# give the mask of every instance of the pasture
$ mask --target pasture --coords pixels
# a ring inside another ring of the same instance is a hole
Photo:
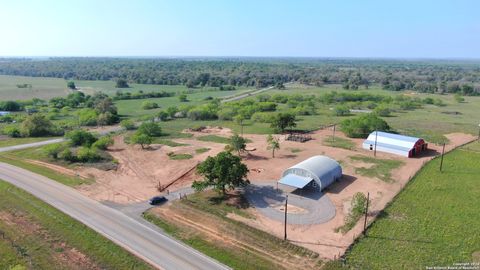
[[[438,158],[428,163],[381,213],[379,217],[369,228],[366,237],[360,238],[346,255],[347,267],[357,269],[390,269],[394,266],[398,269],[424,269],[428,266],[448,267],[455,263],[472,262],[480,250],[480,235],[477,230],[480,226],[480,215],[477,208],[480,203],[480,182],[478,176],[480,174],[479,159],[480,161],[479,142],[474,142],[457,149],[446,155],[444,161],[443,172],[439,171],[440,158]]]

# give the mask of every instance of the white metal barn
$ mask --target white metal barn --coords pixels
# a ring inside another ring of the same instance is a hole
[[[373,150],[384,152],[400,155],[406,157],[410,157],[414,156],[423,151],[427,149],[428,145],[423,139],[419,138],[389,133],[378,131],[373,131],[363,143],[363,148],[368,150],[375,151]]]
[[[282,177],[278,182],[278,183],[292,187],[302,189],[306,187],[312,187],[319,190],[322,190],[334,182],[342,177],[342,169],[339,163],[329,157],[318,155],[319,156],[314,156],[295,165],[287,169],[283,172]]]

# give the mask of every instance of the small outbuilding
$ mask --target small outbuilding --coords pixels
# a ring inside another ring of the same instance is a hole
[[[363,143],[363,148],[372,151],[376,150],[377,151],[390,153],[395,154],[406,157],[412,157],[417,155],[423,151],[428,150],[428,145],[423,139],[419,138],[396,134],[378,131],[373,131]]]
[[[329,157],[318,155],[305,160],[287,169],[283,172],[282,177],[277,183],[300,189],[310,187],[321,191],[334,182],[342,177],[342,169],[339,163]]]

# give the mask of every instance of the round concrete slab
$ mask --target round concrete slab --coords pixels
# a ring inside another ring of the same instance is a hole
[[[288,224],[295,224],[304,225],[325,223],[332,219],[336,213],[335,207],[328,197],[321,192],[304,190],[297,190],[288,194],[287,221]],[[286,193],[275,188],[274,183],[267,184],[251,184],[245,188],[245,196],[252,206],[256,208],[264,215],[272,219],[280,221],[284,221],[284,209]]]

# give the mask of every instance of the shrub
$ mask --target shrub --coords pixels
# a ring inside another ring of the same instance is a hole
[[[113,139],[109,136],[106,136],[99,138],[97,141],[92,144],[92,147],[97,148],[95,149],[105,150],[110,146],[114,144],[114,143]]]
[[[70,140],[70,145],[75,146],[84,146],[89,147],[98,140],[97,139],[92,133],[84,130],[79,129],[81,130],[75,130],[68,133],[64,136]]]
[[[101,157],[98,152],[95,148],[84,147],[80,147],[77,151],[77,153],[76,157],[78,161],[83,162],[95,162],[101,159]]]
[[[83,109],[78,112],[79,124],[83,126],[93,126],[97,125],[97,120],[98,114],[95,110],[87,108],[86,108],[84,109]]]
[[[345,116],[350,114],[350,111],[348,107],[344,105],[337,105],[339,106],[335,106],[334,111],[335,115],[338,116]]]
[[[59,154],[63,151],[64,147],[62,144],[52,144],[45,146],[43,149],[46,154],[50,157],[56,159],[57,159]]]
[[[391,111],[390,108],[384,105],[380,105],[374,109],[374,112],[379,116],[386,117],[391,115]]]
[[[39,114],[32,114],[25,119],[22,123],[20,129],[21,135],[25,137],[38,137],[45,136],[58,135],[62,134],[62,131],[56,128],[52,122],[43,115]]]
[[[130,142],[134,144],[137,144],[141,145],[142,149],[145,149],[145,147],[151,144],[153,140],[152,137],[147,135],[148,134],[140,133],[138,131],[130,138]]]
[[[164,111],[160,111],[157,115],[157,116],[161,121],[165,121],[168,120],[169,116],[169,114],[168,113]]]
[[[76,157],[75,156],[69,148],[66,148],[58,154],[58,158],[65,160],[65,161],[74,162],[76,161]]]
[[[147,110],[154,109],[159,107],[157,103],[149,101],[144,101],[141,106],[142,109]]]
[[[353,119],[347,119],[341,122],[341,129],[348,137],[357,138],[364,138],[374,130],[383,131],[389,131],[390,129],[389,125],[385,121],[374,114],[368,113],[370,114],[365,114]]]
[[[127,130],[134,130],[136,128],[134,122],[132,120],[126,119],[127,120],[122,120],[120,123],[121,126]]]
[[[161,135],[161,128],[157,123],[153,122],[143,122],[139,127],[137,132],[140,134],[144,134],[149,136],[152,137],[157,137]]]
[[[3,130],[3,133],[13,138],[16,138],[21,137],[21,133],[19,127],[14,125],[8,125],[10,126],[6,126]]]

